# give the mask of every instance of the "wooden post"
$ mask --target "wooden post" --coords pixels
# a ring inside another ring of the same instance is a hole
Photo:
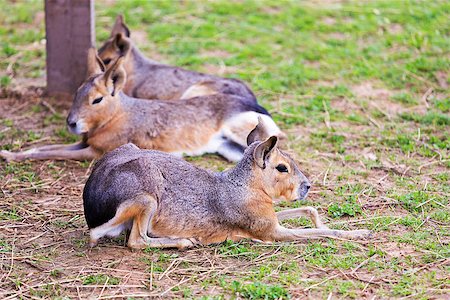
[[[73,94],[84,80],[86,75],[87,69],[86,63],[87,59],[87,50],[95,44],[94,0],[45,0],[46,45],[47,59],[46,57],[47,69],[47,92],[49,95],[66,94]]]

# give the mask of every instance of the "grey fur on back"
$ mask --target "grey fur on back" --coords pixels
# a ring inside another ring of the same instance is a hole
[[[181,123],[192,123],[192,120],[196,120],[196,122],[201,122],[203,118],[205,120],[217,119],[218,121],[226,119],[242,112],[253,111],[268,115],[267,111],[256,103],[247,103],[244,98],[234,95],[228,95],[218,94],[211,96],[205,96],[197,97],[185,100],[181,103],[173,101],[162,101],[156,100],[151,102],[143,101],[140,99],[132,98],[123,93],[122,100],[123,104],[130,109],[131,117],[141,121],[145,121],[150,125],[158,124],[162,122],[172,123],[176,122]]]
[[[219,223],[245,228],[252,228],[249,220],[242,211],[236,213],[244,203],[248,191],[248,182],[251,178],[252,155],[255,145],[249,146],[245,152],[244,157],[234,169],[220,173],[214,173],[194,166],[170,154],[152,150],[141,150],[132,144],[126,144],[108,153],[97,162],[84,188],[83,196],[86,220],[89,228],[94,228],[110,220],[114,215],[119,205],[125,201],[144,193],[152,195],[158,202],[158,209],[156,214],[162,216],[176,216],[179,230],[187,231],[191,228],[207,227]],[[190,217],[195,214],[195,219]]]
[[[207,81],[213,84],[214,89],[224,94],[235,95],[245,98],[250,103],[256,103],[256,98],[252,91],[248,88],[246,84],[238,79],[226,78],[192,71],[181,68],[163,64],[146,58],[134,45],[130,50],[132,53],[133,63],[137,71],[129,74],[129,82],[133,82],[132,88],[126,87],[126,93],[133,97],[148,99],[174,99],[174,91],[178,91],[183,92],[193,85],[198,83]]]

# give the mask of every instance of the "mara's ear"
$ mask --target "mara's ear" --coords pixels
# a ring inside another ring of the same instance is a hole
[[[258,116],[258,123],[256,127],[251,131],[247,137],[247,145],[249,145],[256,141],[262,141],[268,138],[267,129],[261,117],[262,116]]]
[[[111,96],[115,96],[115,94],[122,90],[124,85],[125,85],[126,79],[126,73],[123,67],[122,66],[124,58],[124,57],[121,56],[108,68],[103,76],[104,83],[106,87],[111,94]]]
[[[98,57],[96,48],[91,47],[93,48],[89,48],[88,52],[87,61],[87,77],[89,77],[95,74],[99,74],[104,72],[105,70],[105,66],[101,59]]]
[[[126,24],[125,25],[123,15],[119,14],[116,18],[115,23],[113,26],[111,33],[111,38],[119,33],[120,33],[124,34],[126,37],[130,37],[130,31]]]
[[[254,150],[253,155],[255,161],[258,165],[259,167],[264,169],[265,167],[265,162],[269,157],[275,148],[278,142],[278,138],[275,136],[271,136],[266,140],[258,145]]]
[[[130,41],[127,39],[123,37],[125,36],[121,33],[117,33],[114,38],[113,43],[113,44],[119,51],[121,56],[125,56],[128,52],[130,48]]]

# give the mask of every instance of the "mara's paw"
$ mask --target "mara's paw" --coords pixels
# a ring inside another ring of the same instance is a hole
[[[130,239],[129,239],[127,244],[129,248],[137,250],[139,250],[147,248],[147,246],[151,246],[150,241],[144,239],[139,237],[139,238],[134,240]]]
[[[92,248],[96,246],[98,244],[98,240],[90,239],[89,242],[89,244],[88,244],[90,248]]]
[[[270,245],[268,244],[273,244],[273,241],[266,241],[258,239],[252,238],[254,239],[251,239],[252,242],[257,243],[265,244]]]
[[[187,239],[181,239],[177,244],[177,248],[180,250],[191,248],[201,244],[197,239],[193,238],[189,238]]]

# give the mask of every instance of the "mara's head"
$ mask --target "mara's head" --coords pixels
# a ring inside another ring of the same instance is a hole
[[[120,104],[119,93],[122,89],[126,80],[126,74],[122,66],[123,58],[119,58],[107,67],[105,66],[96,54],[96,48],[91,48],[88,53],[87,70],[87,78],[84,82],[78,89],[74,97],[73,103],[67,119],[67,124],[70,131],[76,134],[85,134],[92,131],[106,123],[110,120],[116,111]]]
[[[109,38],[98,50],[98,54],[103,63],[108,66],[120,57],[127,57],[131,47],[130,32],[128,28],[124,22],[122,14],[117,16],[117,17]]]
[[[261,118],[259,118],[259,123],[249,134],[247,140],[247,144],[252,146],[248,148],[249,153],[246,155],[252,155],[253,165],[254,180],[253,184],[264,190],[267,194],[273,198],[284,199],[288,201],[301,200],[306,197],[311,186],[309,181],[300,170],[298,165],[294,159],[287,153],[278,148],[279,137],[275,136],[267,137],[267,131]]]

